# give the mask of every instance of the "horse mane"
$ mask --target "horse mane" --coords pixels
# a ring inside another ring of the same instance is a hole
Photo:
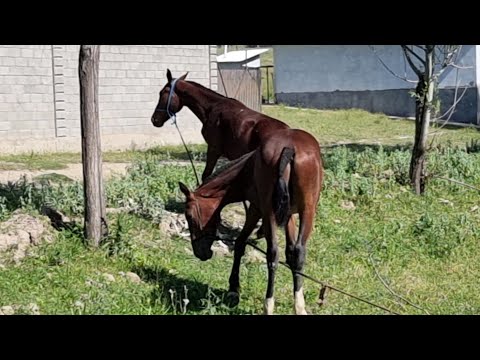
[[[228,162],[223,165],[218,167],[212,174],[205,179],[204,184],[205,185],[223,174],[236,165],[247,159],[253,155],[253,153],[257,150],[252,150],[254,151],[249,152],[234,160]]]
[[[232,100],[241,104],[243,104],[241,102],[234,98],[228,97],[221,94],[204,86],[203,85],[193,81],[185,81],[192,85],[203,90],[211,95],[215,95],[220,98],[225,99]]]

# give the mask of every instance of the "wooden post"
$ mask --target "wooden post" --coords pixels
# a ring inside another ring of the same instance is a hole
[[[100,243],[102,236],[106,235],[106,221],[105,200],[103,191],[102,172],[102,164],[101,141],[99,121],[98,92],[99,61],[100,57],[100,45],[81,45],[79,59],[80,100],[82,147],[82,154],[84,189],[85,219],[85,227],[84,231],[86,239],[92,246],[97,247]]]
[[[267,102],[265,103],[270,104],[270,100],[269,87],[269,67],[266,68],[267,72],[267,76],[266,74],[267,80]]]

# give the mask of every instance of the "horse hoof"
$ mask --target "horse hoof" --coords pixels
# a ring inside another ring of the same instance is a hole
[[[298,315],[309,315],[305,309],[301,310],[297,310],[296,308],[295,314]]]
[[[228,306],[232,308],[237,306],[238,305],[240,300],[239,295],[237,292],[228,292],[225,301],[227,305]]]

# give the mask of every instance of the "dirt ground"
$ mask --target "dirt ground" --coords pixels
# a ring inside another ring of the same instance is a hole
[[[21,170],[10,170],[0,171],[0,183],[14,182],[26,175],[28,180],[41,175],[54,173],[66,176],[74,180],[83,180],[82,163],[76,164],[69,164],[66,169],[56,170],[41,170],[37,171]],[[125,174],[127,167],[131,164],[127,163],[103,163],[103,175],[104,179],[108,179],[117,174]]]

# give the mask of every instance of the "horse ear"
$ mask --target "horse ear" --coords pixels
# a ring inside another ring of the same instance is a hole
[[[181,81],[185,80],[189,73],[188,71],[187,73],[180,77],[179,80],[183,80]]]
[[[167,70],[167,78],[168,82],[171,82],[172,80],[172,75],[170,70],[168,68]]]
[[[179,182],[179,185],[180,189],[182,192],[187,198],[187,199],[191,197],[191,193],[187,186],[181,182]]]

